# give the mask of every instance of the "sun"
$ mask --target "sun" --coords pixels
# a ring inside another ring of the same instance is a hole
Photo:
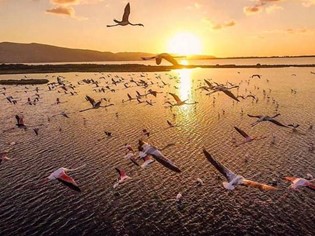
[[[173,38],[172,37],[168,43],[167,48],[168,52],[171,53],[177,54],[186,55],[200,54],[202,51],[202,44],[199,38],[193,34],[188,32],[177,33]]]

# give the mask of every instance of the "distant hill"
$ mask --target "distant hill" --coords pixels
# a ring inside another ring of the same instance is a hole
[[[48,45],[43,44],[33,43],[28,44],[7,42],[2,42],[0,45],[0,63],[37,63],[60,62],[84,62],[107,61],[130,61],[141,60],[141,56],[151,56],[154,55],[149,53],[133,52],[122,52],[118,53],[106,52],[102,52],[94,50],[74,49],[67,48]]]

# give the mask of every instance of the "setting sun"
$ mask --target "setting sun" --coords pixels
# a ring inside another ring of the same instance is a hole
[[[198,37],[191,33],[177,33],[169,42],[167,48],[168,52],[172,53],[188,55],[197,54],[201,54],[202,50],[202,45],[200,40]]]

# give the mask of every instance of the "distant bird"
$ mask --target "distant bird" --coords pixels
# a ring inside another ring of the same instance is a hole
[[[24,123],[24,116],[22,115],[16,115],[15,117],[17,122],[16,126],[19,128],[27,129],[25,128],[27,128],[25,124]]]
[[[291,127],[293,128],[293,131],[298,131],[296,129],[301,125],[297,124],[296,124],[292,123],[294,124],[289,124],[286,126]]]
[[[179,56],[175,57],[167,53],[163,53],[150,57],[141,57],[143,61],[144,60],[148,60],[155,59],[157,65],[160,65],[162,61],[162,59],[163,59],[169,62],[175,66],[178,66],[179,64],[176,60],[175,58],[180,58],[178,57]]]
[[[143,129],[142,132],[144,136],[150,137],[150,133],[147,129]]]
[[[227,87],[218,84],[215,86],[209,82],[209,81],[205,79],[204,81],[205,81],[208,86],[207,88],[208,90],[212,90],[213,91],[209,93],[206,95],[210,95],[216,92],[222,92],[224,93],[231,98],[237,101],[238,103],[239,101],[239,99],[230,91],[228,90],[235,88],[236,88],[239,86]]]
[[[129,179],[130,179],[132,178],[127,175],[126,174],[124,170],[120,170],[119,168],[115,168],[115,169],[119,174],[119,176],[116,183],[113,185],[113,189],[114,188],[118,187],[119,184],[121,184]]]
[[[167,124],[168,124],[170,128],[175,127],[175,125],[171,123],[171,122],[167,120]]]
[[[175,106],[190,105],[197,104],[197,102],[189,103],[186,102],[187,100],[182,101],[177,95],[173,93],[169,93],[174,99],[176,102],[175,104],[174,104],[170,102],[165,102],[169,104],[170,104],[171,107]]]
[[[255,77],[260,79],[262,75],[257,74],[253,74],[251,77],[251,78],[255,78]]]
[[[135,26],[144,26],[144,25],[140,23],[138,24],[134,24],[129,22],[130,8],[130,3],[128,3],[125,7],[123,16],[121,21],[119,21],[115,19],[113,21],[118,24],[111,25],[107,25],[107,27],[120,26],[118,25],[122,26],[126,26],[128,25]]]
[[[39,134],[39,128],[34,128],[33,130],[38,137]]]
[[[156,148],[141,140],[139,140],[139,145],[138,150],[148,155],[151,155],[154,159],[167,168],[175,172],[180,173],[181,171],[172,161],[167,158]]]
[[[251,124],[252,127],[256,125],[261,122],[266,121],[272,122],[273,123],[279,126],[283,127],[287,127],[287,126],[281,123],[274,119],[275,118],[280,115],[279,113],[271,117],[263,115],[254,115],[246,114],[250,117],[253,118],[257,118],[259,119],[255,122]]]
[[[202,179],[198,178],[197,177],[196,182],[198,185],[199,186],[200,186],[204,185],[204,181],[203,183]]]
[[[245,138],[244,142],[241,143],[236,145],[237,146],[239,146],[246,143],[256,140],[258,140],[266,138],[266,136],[256,137],[250,137],[249,135],[239,128],[235,126],[235,128],[234,126],[235,130]]]
[[[176,196],[176,202],[181,202],[182,198],[182,194],[180,193],[179,192]]]
[[[86,100],[90,102],[92,106],[92,108],[89,108],[82,110],[79,111],[82,112],[93,109],[97,109],[101,107],[104,108],[111,106],[115,105],[114,104],[110,104],[103,106],[101,106],[101,101],[103,100],[101,100],[97,102],[92,98],[91,97],[86,95]]]
[[[112,137],[112,133],[107,131],[104,131],[105,135],[108,137]]]
[[[59,116],[62,116],[66,118],[70,118],[67,113],[63,112],[61,112],[61,113],[53,115],[52,114],[51,118],[61,115]]]
[[[139,165],[134,157],[134,155],[135,155],[133,150],[130,145],[127,145],[126,143],[125,147],[127,148],[127,152],[126,153],[125,158],[129,160],[135,164],[136,166],[140,166]]]
[[[48,176],[48,180],[57,180],[63,184],[74,190],[78,192],[81,192],[81,190],[78,186],[74,179],[68,175],[67,176],[67,172],[72,171],[74,171],[82,167],[84,166],[82,166],[74,169],[70,169],[62,167],[58,169]]]
[[[8,152],[1,152],[0,155],[0,164],[4,161],[9,161],[14,160],[12,159],[7,156]]]
[[[315,190],[315,179],[311,180],[303,179],[305,178],[288,177],[284,177],[285,180],[292,182],[292,185],[291,183],[290,188],[295,190],[301,187],[306,187],[310,189]]]
[[[203,152],[208,161],[229,181],[227,182],[223,182],[224,189],[225,188],[229,190],[234,190],[237,185],[243,185],[257,188],[261,190],[274,190],[278,189],[272,186],[260,183],[246,179],[243,176],[237,175],[227,168],[220,163],[220,162],[215,159],[204,149]]]

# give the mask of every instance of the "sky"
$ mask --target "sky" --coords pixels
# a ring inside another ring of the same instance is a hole
[[[40,43],[65,47],[117,52],[141,52],[160,53],[164,52],[212,55],[220,57],[251,56],[315,55],[315,0],[175,0],[132,0],[128,1],[116,0],[0,0],[0,42]],[[129,19],[131,23],[141,23],[145,26],[122,26],[107,28],[107,24],[114,24],[113,19],[121,20],[125,6],[130,1],[131,11]]]

